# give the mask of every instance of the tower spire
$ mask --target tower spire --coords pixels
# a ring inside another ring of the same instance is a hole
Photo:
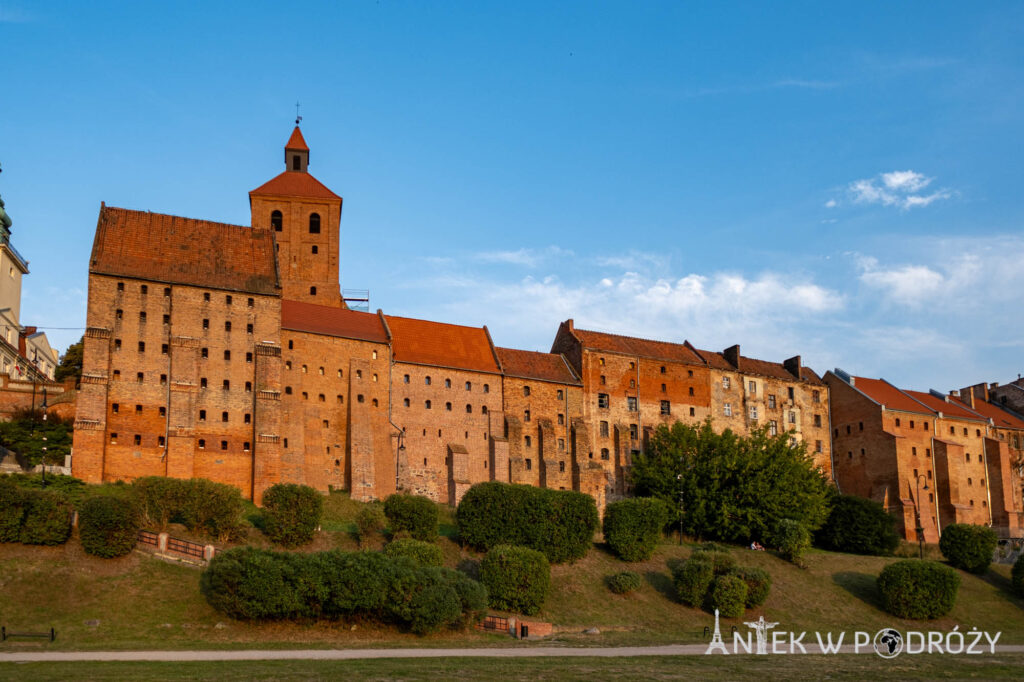
[[[297,115],[297,123],[285,147],[286,171],[306,172],[309,161],[309,149],[304,139],[298,124],[302,117]]]

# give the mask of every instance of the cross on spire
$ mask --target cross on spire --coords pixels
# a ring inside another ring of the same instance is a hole
[[[297,127],[300,123],[302,119],[301,115],[299,114],[300,104],[297,100],[296,105],[296,118],[295,123]]]

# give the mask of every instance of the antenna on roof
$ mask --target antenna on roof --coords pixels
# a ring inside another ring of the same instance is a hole
[[[296,116],[295,125],[299,127],[300,121],[301,123],[302,118],[299,114],[300,103],[297,100],[296,105]]]

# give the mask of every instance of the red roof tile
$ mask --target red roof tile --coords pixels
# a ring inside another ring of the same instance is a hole
[[[293,131],[286,145],[285,149],[290,150],[309,151],[300,129],[297,125]]]
[[[90,261],[90,273],[129,277],[196,286],[279,296],[272,232],[244,227],[155,213],[103,206],[100,213]]]
[[[714,369],[735,371],[736,369],[725,359],[724,355],[716,351],[698,350],[698,353],[708,366]]]
[[[876,402],[884,405],[889,409],[925,414],[936,417],[934,410],[918,401],[886,381],[881,379],[872,379],[858,376],[854,378],[854,387]]]
[[[391,332],[394,361],[431,365],[484,372],[500,373],[485,328],[469,327],[409,318],[386,316],[386,321]]]
[[[705,364],[698,355],[684,345],[680,344],[578,329],[574,329],[574,333],[580,341],[584,347],[629,355],[690,364]]]
[[[976,398],[973,410],[985,417],[993,420],[995,427],[999,428],[1020,429],[1024,429],[1024,420],[1011,413],[1008,412],[995,405]],[[958,398],[951,398],[966,407],[970,407]]]
[[[576,385],[582,385],[569,368],[562,355],[498,347],[496,349],[505,375],[514,377],[532,379],[557,383]]]
[[[386,344],[388,340],[386,332],[377,314],[295,301],[282,300],[282,328],[291,330]]]
[[[293,197],[303,197],[341,200],[341,198],[307,172],[295,171],[286,171],[250,192],[250,195],[269,195]]]
[[[949,402],[930,393],[910,390],[906,390],[905,393],[929,406],[933,410],[937,412],[942,412],[945,417],[949,417],[974,420],[986,421],[986,419],[972,410],[960,401],[951,398]]]

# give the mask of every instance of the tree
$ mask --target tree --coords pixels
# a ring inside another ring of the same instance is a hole
[[[46,420],[42,420],[42,412],[25,410],[16,413],[10,422],[0,422],[0,445],[13,451],[24,457],[31,467],[43,463],[43,447],[46,446],[46,464],[63,464],[65,456],[69,454],[72,442],[72,424],[56,415],[48,414]]]
[[[678,423],[657,428],[646,451],[634,456],[630,477],[636,495],[660,498],[670,507],[678,525],[682,492],[682,527],[691,535],[735,542],[766,541],[775,525],[782,519],[793,519],[809,530],[818,529],[828,516],[828,484],[826,476],[815,466],[802,444],[790,447],[788,434],[769,436],[766,429],[754,429],[749,437],[742,437],[727,429],[721,434],[714,432],[709,420],[696,426]]]
[[[72,377],[76,378],[76,383],[80,379],[82,371],[84,350],[84,336],[79,341],[70,345],[60,360],[60,363],[55,371],[55,381],[60,382]]]

